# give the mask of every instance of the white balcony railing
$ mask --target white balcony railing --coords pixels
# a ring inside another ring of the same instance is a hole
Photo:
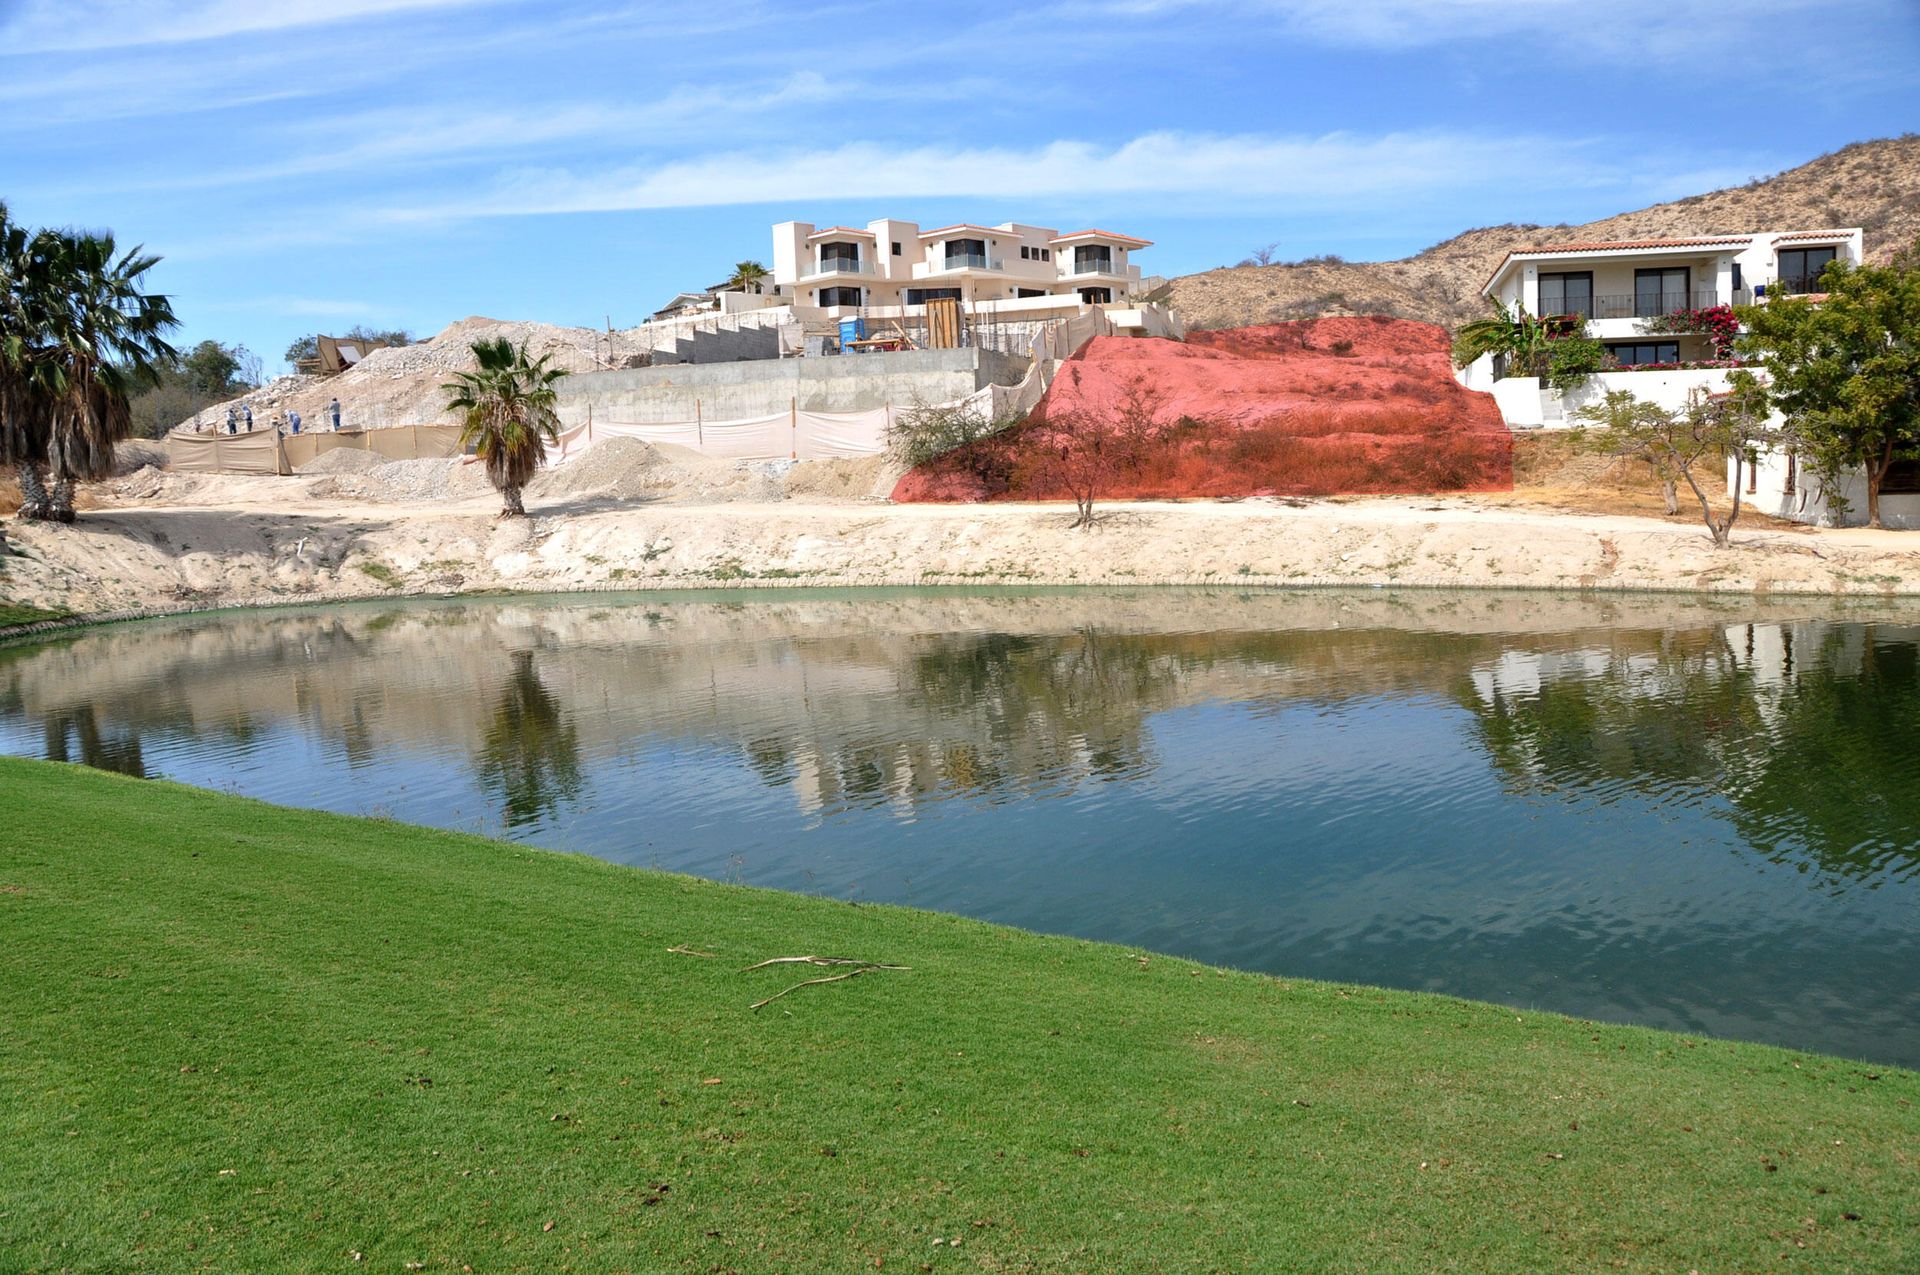
[[[812,264],[806,274],[801,277],[810,279],[833,275],[872,276],[875,272],[873,264],[869,261],[840,258],[827,258]]]
[[[1003,259],[974,254],[949,254],[935,263],[936,268],[929,273],[943,273],[967,269],[999,271],[1004,269]]]

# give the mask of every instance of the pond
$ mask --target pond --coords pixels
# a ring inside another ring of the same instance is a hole
[[[1920,610],[1806,601],[1368,592],[1245,593],[1146,589],[1122,592],[783,591],[425,601],[220,614],[112,627],[0,649],[0,750],[182,781],[285,803],[478,831],[634,864],[854,900],[905,903],[1279,974],[1378,983],[1920,1067]]]

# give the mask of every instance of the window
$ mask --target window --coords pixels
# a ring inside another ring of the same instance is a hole
[[[1041,261],[1051,261],[1051,255],[1050,248],[1043,248],[1039,250],[1040,254]]]
[[[1744,289],[1743,268],[1739,261],[1732,264],[1732,288],[1737,295]]]
[[[859,245],[848,242],[831,242],[820,245],[820,267],[821,271],[838,270],[858,271],[860,264]]]
[[[1826,266],[1836,259],[1837,251],[1833,246],[1812,248],[1783,250],[1778,253],[1779,285],[1791,293],[1819,292],[1819,279]]]
[[[1023,245],[1020,249],[1020,255],[1021,259],[1026,260],[1031,259],[1032,250],[1029,246]]]
[[[891,245],[891,255],[895,256],[899,256],[903,255],[903,248],[902,243],[898,241],[894,241]]]
[[[1104,245],[1077,245],[1074,250],[1074,274],[1092,273],[1112,273],[1112,249]]]
[[[1637,269],[1635,273],[1635,317],[1656,317],[1687,308],[1689,303],[1690,269],[1685,267],[1671,268]]]
[[[969,267],[979,269],[987,269],[986,243],[978,239],[952,239],[945,242],[945,268],[950,269]]]
[[[1920,460],[1895,460],[1890,464],[1883,477],[1880,489],[1881,494],[1920,494]]]
[[[910,305],[921,305],[931,300],[942,299],[960,300],[961,292],[960,288],[908,288],[906,292],[905,304]]]
[[[1592,316],[1592,272],[1556,272],[1539,275],[1539,315],[1544,316],[1573,315]]]
[[[1606,347],[1609,353],[1621,366],[1634,366],[1644,364],[1670,364],[1679,362],[1679,347],[1677,341],[1616,344],[1609,343]]]
[[[1078,290],[1083,304],[1110,304],[1112,300],[1112,294],[1111,289],[1104,287],[1086,287]]]
[[[829,307],[836,306],[858,306],[862,304],[862,289],[858,287],[831,287],[818,290],[818,304]]]
[[[1041,297],[1049,295],[1044,289],[1022,288],[1016,288],[1014,295],[1018,298],[1022,298]]]

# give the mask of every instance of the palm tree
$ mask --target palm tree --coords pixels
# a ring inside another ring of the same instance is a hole
[[[1527,312],[1524,304],[1518,304],[1510,310],[1499,298],[1490,298],[1495,316],[1469,322],[1456,329],[1452,349],[1452,358],[1457,367],[1466,367],[1484,354],[1504,355],[1519,375],[1531,375],[1549,338],[1547,325]]]
[[[746,260],[736,263],[733,273],[725,285],[728,289],[745,292],[754,291],[768,278],[770,273],[763,264],[752,260]]]
[[[112,470],[114,443],[132,434],[131,399],[142,384],[158,384],[160,367],[173,363],[179,356],[162,335],[178,325],[167,296],[144,291],[146,273],[161,260],[138,247],[119,254],[112,234],[45,230],[35,236],[41,285],[52,301],[45,306],[45,348],[33,375],[48,413],[45,458],[51,482],[49,501],[52,518],[72,523],[74,483],[106,476]]]
[[[4,203],[0,203],[0,464],[15,466],[22,496],[21,517],[43,520],[49,513],[42,468],[45,459],[48,416],[41,377],[36,374],[45,335],[46,275],[38,238],[12,220]]]
[[[456,379],[440,387],[448,394],[447,407],[462,414],[461,447],[471,446],[485,464],[490,481],[504,496],[503,516],[525,516],[521,492],[545,458],[546,443],[559,441],[555,383],[569,373],[547,366],[551,354],[531,360],[524,342],[516,348],[505,336],[471,344],[478,367],[475,371],[456,373]]]

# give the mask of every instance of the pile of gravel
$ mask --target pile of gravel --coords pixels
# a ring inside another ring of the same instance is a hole
[[[616,437],[599,443],[566,464],[537,474],[529,487],[530,493],[545,499],[580,497],[638,498],[656,495],[673,481],[672,467],[654,446],[639,439]]]
[[[338,447],[321,454],[312,461],[297,468],[296,472],[302,474],[322,474],[363,473],[385,465],[390,462],[378,453],[366,449],[345,447]]]

